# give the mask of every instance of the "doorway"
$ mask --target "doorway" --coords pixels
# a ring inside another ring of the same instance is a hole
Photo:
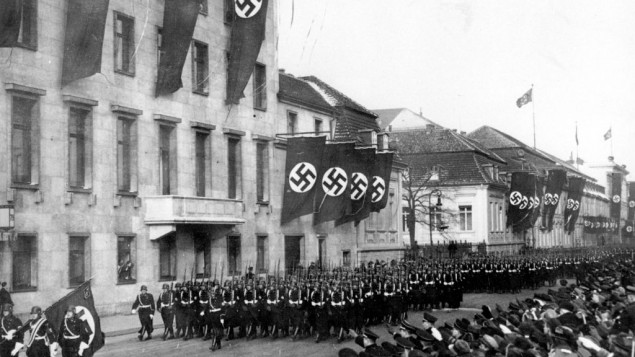
[[[304,236],[285,236],[285,270],[287,274],[292,274],[298,266],[301,260],[301,241]]]

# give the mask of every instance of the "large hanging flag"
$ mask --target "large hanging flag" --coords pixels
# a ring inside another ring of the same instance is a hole
[[[628,183],[629,189],[628,206],[627,219],[632,221],[635,220],[635,181],[632,181]]]
[[[18,40],[21,22],[21,18],[22,0],[4,0],[0,2],[0,47],[14,47]]]
[[[337,219],[335,223],[336,226],[353,221],[359,221],[365,218],[370,214],[371,204],[371,181],[375,173],[375,166],[376,150],[373,148],[368,148],[364,149],[355,149],[351,173],[349,183],[351,206],[351,214]]]
[[[515,228],[514,226],[516,232],[520,232],[532,227],[532,221],[534,214],[534,210],[536,206],[536,175],[533,173],[529,173],[526,177],[521,192],[526,199],[527,203],[525,207],[521,209],[521,215],[519,223]]]
[[[99,350],[104,344],[104,336],[101,330],[100,319],[95,309],[90,280],[81,285],[61,299],[45,310],[44,314],[50,323],[52,328],[57,335],[64,332],[61,329],[68,306],[75,306],[75,310],[81,320],[86,321],[92,332],[89,339],[89,347],[87,351],[84,351],[84,356],[88,356],[93,354]]]
[[[519,108],[520,108],[525,105],[532,101],[532,92],[533,88],[530,88],[528,91],[519,98],[517,99],[516,104],[518,107]]]
[[[285,174],[285,184],[281,217],[281,223],[284,224],[296,218],[313,212],[314,208],[314,199],[316,188],[320,184],[319,179],[322,174],[322,157],[325,147],[326,138],[322,136],[320,137],[293,137],[288,139]]]
[[[536,223],[541,214],[541,209],[544,210],[544,205],[542,201],[543,194],[545,185],[544,186],[545,180],[543,177],[535,176],[535,184],[533,208],[531,223],[530,227],[534,227]]]
[[[529,206],[529,197],[527,196],[529,179],[529,173],[525,172],[513,172],[512,176],[509,197],[509,202],[507,214],[507,226],[511,227],[514,232],[520,231],[524,228],[523,223],[527,216],[527,210]]]
[[[265,35],[268,0],[234,0],[234,10],[236,15],[232,26],[227,83],[227,96],[226,100],[227,104],[238,104],[240,99],[244,97],[243,92],[253,72],[256,61]]]
[[[375,173],[372,180],[371,189],[371,212],[378,212],[386,207],[388,200],[391,179],[392,165],[394,156],[393,153],[380,153],[376,155],[375,169]]]
[[[578,177],[570,177],[569,180],[569,186],[568,193],[567,204],[565,208],[564,216],[565,226],[564,225],[565,232],[570,233],[574,231],[576,222],[580,211],[581,205],[582,196],[585,185],[585,179]]]
[[[617,223],[620,221],[621,213],[621,209],[622,201],[621,203],[622,191],[622,174],[615,171],[612,175],[612,181],[611,179],[612,185],[611,196],[610,217],[614,219]]]
[[[566,171],[559,169],[549,170],[546,184],[545,193],[543,198],[544,206],[542,213],[541,229],[551,232],[553,228],[553,219],[558,206],[564,185],[566,181]]]
[[[631,238],[635,235],[633,235],[634,225],[634,221],[632,220],[627,220],[625,221],[625,225],[623,228],[622,233],[623,237],[630,238]]]
[[[353,161],[355,157],[355,143],[339,143],[326,145],[322,159],[322,166],[324,173],[321,177],[316,190],[315,199],[314,224],[335,220],[351,213],[351,205],[349,181],[351,178],[349,173],[352,173]]]
[[[103,42],[107,15],[108,11],[109,0],[68,0],[68,6],[65,33],[61,83],[62,87],[76,80],[88,77],[101,71],[101,63]]]
[[[165,0],[162,35],[161,52],[155,95],[157,96],[174,93],[183,86],[181,77],[184,64],[189,50],[201,5],[201,0]]]

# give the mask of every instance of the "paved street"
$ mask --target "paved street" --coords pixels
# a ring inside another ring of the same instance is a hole
[[[181,340],[162,341],[156,338],[150,341],[139,342],[134,334],[128,334],[120,336],[108,338],[105,346],[97,353],[98,357],[119,356],[207,356],[211,355],[224,356],[336,356],[338,350],[344,347],[351,347],[357,351],[361,350],[351,339],[338,345],[335,338],[315,344],[312,339],[306,339],[293,342],[289,338],[273,340],[269,338],[252,340],[248,342],[244,339],[229,341],[223,341],[222,350],[213,352],[208,350],[211,343],[196,339],[185,342]],[[522,299],[533,296],[534,291],[524,290],[518,295],[508,294],[472,294],[466,295],[461,309],[457,311],[436,311],[431,313],[439,319],[438,324],[447,321],[452,321],[460,317],[472,318],[484,303],[493,308],[497,303],[506,308],[509,302],[517,298]],[[384,326],[374,326],[372,330],[380,335],[379,343],[387,339],[392,340],[388,335]],[[422,316],[421,312],[409,313],[409,321],[418,326]],[[160,336],[161,331],[156,331],[155,336]],[[547,291],[544,287],[541,292]]]

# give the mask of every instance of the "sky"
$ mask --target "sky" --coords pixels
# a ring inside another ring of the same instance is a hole
[[[529,145],[533,144],[532,116],[535,116],[537,147],[564,159],[576,154],[576,124],[579,139],[578,156],[587,163],[606,162],[611,150],[617,164],[626,164],[632,172],[629,178],[635,181],[635,20],[635,0],[592,1],[584,0],[333,0],[279,0],[278,18],[279,34],[279,67],[296,76],[315,75],[369,109],[408,108],[448,128],[470,132],[483,125],[492,126],[517,138]],[[515,101],[533,85],[533,102],[519,109]],[[605,142],[603,134],[612,129],[612,138]]]

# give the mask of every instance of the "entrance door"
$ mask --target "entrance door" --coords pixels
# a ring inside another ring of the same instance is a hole
[[[285,236],[285,268],[287,273],[290,274],[296,269],[299,264],[301,260],[301,242],[302,236]]]

